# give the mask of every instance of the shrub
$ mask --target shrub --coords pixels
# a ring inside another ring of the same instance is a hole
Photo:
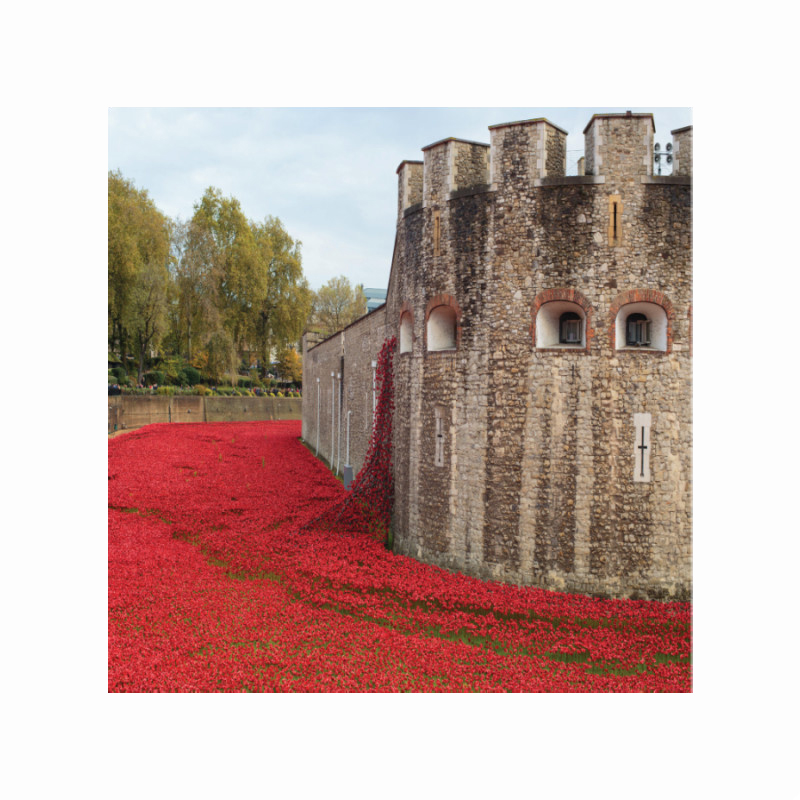
[[[201,382],[201,372],[191,365],[185,367],[181,372],[183,382],[191,386],[195,386]]]
[[[164,372],[160,370],[152,370],[144,374],[144,382],[149,385],[155,384],[162,385],[166,383],[166,376]]]
[[[123,366],[117,366],[119,367],[114,367],[111,371],[114,375],[116,379],[115,382],[121,385],[127,384],[127,373]]]
[[[194,385],[194,393],[200,396],[205,396],[211,394],[211,392],[206,386],[202,384]]]
[[[175,386],[159,386],[156,390],[156,394],[159,395],[173,396],[175,393]]]

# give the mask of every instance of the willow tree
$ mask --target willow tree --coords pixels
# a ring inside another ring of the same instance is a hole
[[[175,348],[189,363],[206,366],[208,358],[206,344],[222,329],[221,304],[217,295],[222,281],[222,260],[218,256],[216,245],[212,233],[208,228],[199,226],[193,221],[180,221],[176,222],[173,240],[173,263],[172,267],[173,301],[171,308],[172,343]]]
[[[265,369],[270,362],[273,351],[295,344],[299,341],[312,306],[312,293],[302,271],[301,243],[290,236],[278,218],[267,216],[262,224],[253,224],[253,230],[257,245],[260,259],[266,277],[264,291],[255,316],[255,339],[260,360]]]
[[[146,190],[139,190],[118,171],[108,173],[108,318],[109,350],[118,348],[125,364],[129,347],[135,343],[140,356],[140,376],[141,381],[142,345],[145,340],[144,349],[155,347],[164,331],[167,268],[170,256],[170,220],[158,210]],[[155,291],[148,292],[147,287],[150,282],[155,283]],[[147,319],[141,317],[145,307]]]
[[[233,381],[239,353],[249,348],[256,334],[255,325],[256,313],[266,289],[266,277],[251,224],[242,211],[239,201],[232,197],[224,197],[219,189],[209,187],[199,202],[195,204],[187,242],[200,263],[198,270],[207,276],[216,319],[207,314],[204,320],[207,328],[205,334],[207,350],[218,374],[223,363],[228,364],[223,371],[230,372]]]

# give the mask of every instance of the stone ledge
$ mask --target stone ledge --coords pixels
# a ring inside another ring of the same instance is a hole
[[[419,202],[408,207],[408,208],[404,209],[403,213],[404,217],[406,217],[421,210],[423,206],[423,202]]]
[[[570,353],[588,355],[590,351],[588,347],[584,346],[568,346],[566,345],[561,347],[555,347],[551,346],[543,347],[535,347],[534,350],[537,353],[542,353],[561,354]]]
[[[641,184],[659,185],[657,184],[668,185],[692,185],[692,176],[678,176],[670,175],[668,176],[642,176],[640,180]]]
[[[489,193],[493,191],[491,184],[480,184],[473,187],[467,187],[462,189],[451,191],[449,195],[449,200],[457,199],[463,197],[485,193]]]
[[[533,185],[537,187],[548,188],[558,186],[581,185],[596,185],[605,183],[605,176],[598,176],[586,175],[584,176],[555,176],[542,178],[534,180]]]

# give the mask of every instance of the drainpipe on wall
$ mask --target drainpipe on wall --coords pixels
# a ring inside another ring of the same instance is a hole
[[[319,448],[319,441],[320,419],[320,379],[321,378],[317,377],[317,412],[316,435],[316,451],[315,455],[318,456]]]
[[[375,420],[376,404],[376,373],[377,361],[373,361],[371,362],[373,373],[373,419],[372,424],[374,429]]]
[[[347,430],[346,435],[346,463],[344,467],[344,472],[343,476],[344,480],[344,487],[347,492],[349,490],[353,480],[353,469],[350,464],[349,453],[350,418],[353,410],[348,410],[346,417]]]
[[[339,382],[339,389],[338,393],[339,401],[338,426],[337,443],[337,451],[336,472],[339,473],[339,469],[341,449],[341,392],[342,388],[341,379],[341,373],[337,373],[337,378]]]

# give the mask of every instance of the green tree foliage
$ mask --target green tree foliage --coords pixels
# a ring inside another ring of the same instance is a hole
[[[312,315],[310,327],[327,337],[347,326],[367,313],[367,300],[361,285],[353,287],[344,275],[331,279],[314,294]]]
[[[173,242],[173,270],[174,302],[171,309],[172,345],[175,350],[183,355],[187,361],[203,363],[207,360],[206,345],[212,337],[222,329],[222,305],[219,296],[219,288],[223,280],[222,272],[223,264],[212,233],[208,228],[197,224],[193,221],[179,222],[175,224]]]
[[[135,346],[140,360],[139,380],[142,379],[142,353],[157,345],[164,332],[167,295],[167,270],[170,253],[170,220],[155,207],[146,190],[139,190],[118,171],[108,174],[108,315],[109,349],[119,349],[124,364],[130,346]]]
[[[208,260],[205,266],[213,273],[216,303],[222,324],[235,348],[240,350],[254,339],[256,314],[266,290],[267,276],[260,258],[253,229],[242,211],[238,199],[224,197],[218,189],[209,187],[199,203],[195,204],[190,233]]]
[[[261,263],[266,274],[266,286],[256,313],[255,325],[255,341],[262,364],[268,365],[273,348],[282,349],[299,341],[312,307],[312,293],[302,272],[301,243],[291,238],[278,218],[267,217],[262,224],[252,224]]]
[[[167,326],[167,311],[168,277],[166,264],[150,263],[144,265],[137,275],[132,288],[130,299],[124,321],[124,327],[135,344],[138,363],[138,384],[143,381],[145,369],[145,361],[158,346]]]
[[[162,344],[161,361],[166,363],[170,356],[197,368],[218,383],[227,376],[235,385],[239,363],[256,352],[266,366],[272,353],[297,344],[312,308],[312,293],[303,274],[300,241],[292,239],[278,218],[268,216],[259,224],[246,219],[238,200],[212,187],[207,189],[188,221],[171,222],[157,210],[145,192],[138,190],[118,173],[109,173],[109,349],[116,342],[123,350],[123,363],[128,347],[134,347],[139,359],[139,381],[143,376],[149,354]]]

